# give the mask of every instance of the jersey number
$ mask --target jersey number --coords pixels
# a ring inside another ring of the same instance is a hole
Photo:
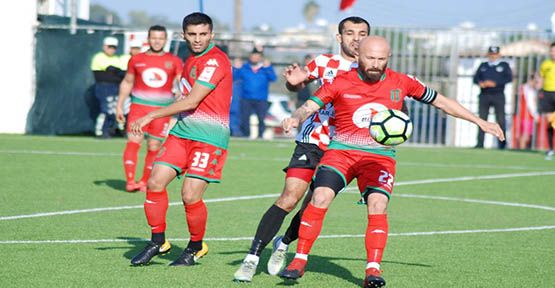
[[[210,154],[208,153],[199,152],[195,152],[192,164],[191,165],[192,167],[205,168],[207,167]]]
[[[392,187],[393,183],[394,177],[393,175],[384,170],[381,170],[380,172],[381,174],[378,179],[379,182],[388,186],[388,187]]]

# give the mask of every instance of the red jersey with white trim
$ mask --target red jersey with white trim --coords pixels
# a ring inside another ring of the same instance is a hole
[[[165,53],[162,55],[151,54],[146,52],[131,57],[128,63],[128,68],[127,73],[135,75],[135,81],[131,92],[132,96],[132,102],[145,105],[154,106],[167,106],[174,101],[174,97],[172,91],[174,79],[182,73],[183,64],[180,58],[170,53]]]
[[[415,78],[392,70],[387,68],[380,81],[373,83],[364,81],[358,70],[353,70],[335,78],[333,83],[323,85],[311,99],[321,106],[332,103],[336,110],[335,120],[336,130],[335,136],[329,145],[329,149],[360,150],[393,157],[395,153],[394,148],[377,143],[370,135],[369,126],[372,115],[386,109],[402,109],[404,98],[408,96],[425,103],[431,103],[436,99],[437,91],[427,87]]]
[[[335,112],[332,105],[330,104],[325,106],[305,121],[296,137],[296,141],[304,143],[309,143],[317,145],[323,150],[326,150],[334,133],[335,129],[333,122],[335,116]],[[334,78],[339,75],[345,73],[358,66],[358,63],[350,61],[337,54],[321,54],[307,64],[309,75],[309,81],[319,79],[321,84],[332,83]]]
[[[226,149],[229,141],[229,116],[232,93],[232,67],[227,55],[213,44],[210,44],[205,51],[197,55],[191,55],[186,61],[183,70],[181,84],[185,87],[180,87],[186,91],[189,87],[193,87],[195,83],[208,87],[212,90],[201,102],[196,109],[180,113],[178,122],[169,133],[179,137],[207,143],[222,148]]]

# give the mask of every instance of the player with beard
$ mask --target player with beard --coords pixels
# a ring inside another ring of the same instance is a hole
[[[365,246],[367,254],[364,287],[382,287],[386,284],[381,274],[380,265],[388,234],[388,224],[386,211],[392,192],[395,176],[395,151],[393,147],[380,145],[371,138],[368,127],[373,114],[385,109],[401,109],[404,97],[408,96],[424,103],[432,105],[450,115],[475,123],[484,131],[504,140],[503,132],[498,124],[484,121],[453,100],[446,97],[426,86],[413,77],[388,69],[387,65],[390,55],[390,47],[385,38],[370,35],[360,42],[358,62],[358,68],[337,77],[333,83],[324,85],[308,100],[288,118],[283,121],[282,126],[286,132],[297,127],[315,112],[331,102],[336,110],[335,118],[336,132],[318,167],[313,185],[315,189],[311,200],[302,216],[296,255],[294,259],[279,276],[288,279],[296,279],[303,276],[311,247],[320,233],[325,215],[333,199],[356,177],[359,190],[367,205],[368,224],[366,230]]]
[[[151,228],[151,240],[141,252],[130,261],[132,265],[145,265],[156,255],[166,253],[171,247],[165,237],[166,223],[166,213],[169,205],[167,187],[174,178],[184,176],[181,192],[190,238],[187,246],[179,257],[169,265],[174,266],[192,266],[208,252],[208,247],[203,240],[206,229],[208,213],[203,197],[209,183],[219,183],[225,162],[229,137],[229,118],[232,90],[232,69],[231,64],[225,53],[212,43],[214,37],[212,20],[208,15],[196,12],[183,18],[183,36],[191,53],[184,66],[181,82],[186,97],[168,106],[155,110],[131,123],[131,131],[140,136],[143,132],[143,128],[156,119],[170,116],[179,113],[179,119],[170,132],[154,163],[153,171],[147,182],[147,189],[144,210],[148,223]]]
[[[286,172],[284,188],[280,196],[261,218],[249,251],[241,265],[234,275],[235,281],[251,282],[256,270],[261,252],[278,232],[287,214],[292,211],[308,189],[313,174],[334,132],[333,120],[335,113],[332,105],[330,104],[314,112],[303,125],[296,138],[296,146],[289,164],[284,170]],[[349,17],[344,19],[339,23],[336,38],[341,46],[340,54],[323,54],[318,56],[303,69],[297,65],[293,65],[286,68],[284,75],[287,81],[286,85],[289,90],[294,91],[302,88],[311,81],[318,80],[322,83],[331,83],[335,77],[353,69],[357,66],[358,42],[370,33],[370,26],[367,21],[359,17]],[[277,237],[273,243],[273,251],[267,265],[268,273],[275,276],[283,269],[286,263],[286,254],[289,244],[298,238],[298,230],[303,209],[310,199],[312,193],[309,191],[301,209],[293,218],[284,236]]]
[[[126,75],[120,85],[119,94],[116,110],[116,120],[121,123],[125,122],[124,109],[125,100],[131,95],[131,103],[128,119],[127,131],[130,132],[130,123],[146,115],[150,112],[169,105],[174,102],[174,96],[172,90],[175,81],[179,82],[183,64],[177,56],[163,51],[167,41],[167,32],[164,26],[155,25],[148,29],[148,42],[150,47],[148,51],[132,56],[129,61]],[[144,134],[136,135],[128,133],[128,140],[123,155],[123,163],[126,179],[126,191],[131,192],[139,190],[146,192],[146,183],[152,170],[152,164],[163,142],[167,135],[171,116],[155,119],[143,129]],[[147,140],[147,151],[141,180],[136,184],[135,175],[138,153],[145,136]]]

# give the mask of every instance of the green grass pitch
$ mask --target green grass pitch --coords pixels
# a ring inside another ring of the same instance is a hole
[[[265,250],[253,282],[249,284],[232,283],[233,275],[245,255],[260,218],[282,189],[284,175],[281,170],[287,163],[293,148],[293,141],[266,142],[232,139],[222,183],[211,185],[205,195],[209,212],[207,235],[210,253],[194,267],[168,267],[168,263],[180,254],[189,236],[179,194],[180,181],[176,180],[169,186],[170,202],[167,236],[173,240],[174,249],[167,255],[155,258],[150,266],[130,268],[129,259],[142,248],[149,233],[142,207],[145,194],[124,192],[121,153],[126,143],[122,140],[101,141],[83,137],[51,137],[0,135],[0,254],[1,258],[0,287],[273,287],[286,286],[309,287],[356,287],[362,284],[365,264],[364,234],[366,225],[365,209],[355,204],[359,196],[351,187],[334,201],[325,219],[322,235],[313,248],[305,276],[296,282],[287,282],[267,274],[265,266],[271,246]],[[388,287],[555,287],[555,161],[545,161],[541,153],[447,148],[422,148],[401,145],[398,150],[396,184],[389,210],[390,235],[382,266]],[[296,244],[292,244],[288,257],[292,259]],[[289,221],[289,216],[281,229],[283,234]]]

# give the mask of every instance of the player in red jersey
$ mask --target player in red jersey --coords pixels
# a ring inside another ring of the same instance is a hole
[[[280,196],[261,218],[249,251],[241,265],[234,275],[235,281],[250,282],[255,274],[261,253],[279,230],[287,214],[293,210],[306,192],[315,170],[332,136],[334,129],[333,122],[334,110],[331,104],[325,106],[305,121],[296,138],[296,146],[288,166],[284,169],[286,173],[284,188]],[[311,81],[332,82],[336,76],[347,72],[356,67],[356,61],[358,42],[370,33],[370,26],[367,21],[359,17],[349,17],[342,20],[338,26],[337,40],[341,45],[340,54],[323,54],[318,56],[303,69],[295,65],[288,67],[285,72],[288,89],[294,90],[302,87]],[[298,230],[302,212],[302,207],[293,218],[284,236],[275,237],[272,255],[267,263],[268,272],[272,275],[278,274],[285,266],[287,249],[289,244],[298,238]],[[310,191],[306,196],[305,204],[310,198]]]
[[[404,97],[408,96],[424,103],[430,104],[450,115],[475,123],[485,132],[494,135],[504,142],[504,136],[499,124],[484,121],[453,100],[438,93],[412,77],[388,69],[387,65],[390,54],[390,48],[384,37],[370,36],[361,41],[359,49],[359,68],[336,78],[332,84],[325,84],[290,117],[282,122],[285,132],[293,129],[326,104],[333,103],[336,111],[335,123],[336,133],[322,159],[317,170],[314,182],[315,190],[311,201],[302,215],[297,252],[294,259],[279,276],[288,279],[297,279],[303,275],[311,247],[321,231],[323,220],[328,208],[336,195],[356,177],[361,195],[366,200],[368,211],[368,223],[365,243],[367,254],[366,273],[364,287],[383,287],[385,282],[381,275],[380,265],[388,234],[388,226],[386,210],[393,188],[395,176],[395,151],[393,147],[380,145],[371,138],[368,129],[372,114],[385,109],[401,109]]]
[[[188,245],[177,259],[169,265],[176,266],[188,266],[193,265],[208,252],[208,246],[203,242],[207,219],[207,209],[202,197],[209,183],[220,181],[223,167],[226,159],[229,136],[229,117],[232,89],[231,63],[225,54],[211,42],[214,36],[212,31],[213,27],[211,18],[205,14],[196,12],[188,15],[183,20],[184,38],[192,55],[185,62],[181,83],[185,89],[185,98],[168,106],[151,112],[131,124],[131,131],[136,134],[143,134],[143,128],[154,120],[179,113],[179,120],[173,128],[155,160],[152,173],[147,183],[147,190],[144,208],[148,223],[151,227],[152,238],[144,250],[131,260],[132,265],[146,264],[156,255],[167,252],[171,247],[165,236],[168,197],[166,187],[176,177],[185,176],[182,187],[181,194],[184,205],[190,238]]]
[[[120,85],[118,101],[116,109],[116,120],[121,123],[125,122],[124,110],[123,105],[131,93],[131,105],[127,120],[128,124],[127,131],[131,132],[129,124],[152,111],[170,105],[175,100],[172,91],[174,82],[180,79],[183,63],[178,57],[162,51],[167,41],[167,32],[164,26],[155,25],[149,28],[148,35],[149,50],[131,57],[128,63],[127,73]],[[144,134],[138,135],[127,133],[128,140],[123,155],[123,162],[126,179],[126,191],[131,192],[139,190],[146,191],[146,183],[152,170],[152,164],[168,132],[170,117],[164,117],[153,121],[143,129]],[[147,137],[147,152],[141,180],[136,184],[135,175],[138,153],[145,136]]]

